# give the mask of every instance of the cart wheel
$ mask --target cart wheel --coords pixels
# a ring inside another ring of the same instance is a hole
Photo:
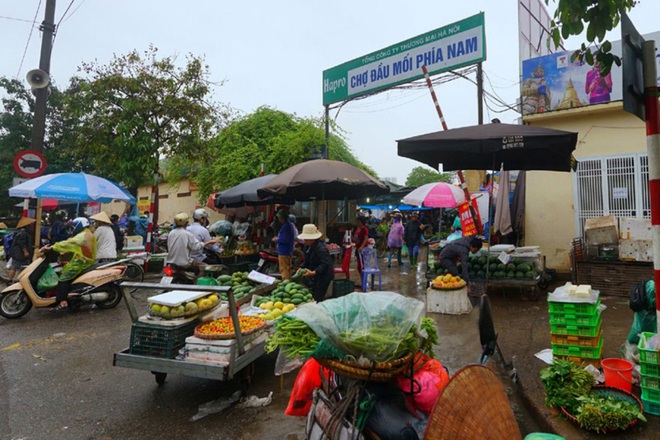
[[[159,386],[164,385],[165,381],[166,381],[167,373],[155,372],[152,371],[152,374],[154,374],[155,378],[156,381]]]

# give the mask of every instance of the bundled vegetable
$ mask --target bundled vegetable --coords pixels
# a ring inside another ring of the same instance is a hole
[[[555,358],[552,364],[540,372],[540,376],[545,388],[546,394],[545,404],[549,407],[562,407],[573,414],[579,405],[578,397],[585,396],[590,392],[594,382],[593,376],[587,371],[568,360],[559,359]]]
[[[286,315],[284,315],[276,321],[274,334],[267,339],[265,350],[269,353],[274,351],[279,347],[289,359],[299,355],[304,358],[311,355],[320,341],[320,339],[308,325],[302,321]]]

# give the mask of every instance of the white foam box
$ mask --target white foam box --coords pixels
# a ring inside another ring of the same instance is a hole
[[[625,240],[652,240],[652,227],[650,219],[626,218],[619,218],[620,229],[620,239]]]
[[[613,215],[587,219],[585,220],[585,237],[588,244],[593,245],[617,243],[619,239],[619,237],[616,218]]]
[[[193,336],[187,338],[185,347],[186,355],[185,360],[198,362],[199,361],[227,365],[236,357],[238,349],[236,339],[220,340],[211,340],[201,339]],[[248,351],[265,341],[268,335],[264,330],[243,337],[244,349]]]
[[[426,300],[427,306],[427,312],[434,313],[448,314],[457,315],[470,313],[472,309],[472,305],[468,297],[467,287],[455,290],[440,290],[429,287],[427,290]]]
[[[653,262],[653,240],[623,240],[619,240],[619,259],[626,261]]]
[[[124,248],[138,248],[142,246],[143,246],[143,237],[138,235],[136,236],[126,236],[124,239]]]

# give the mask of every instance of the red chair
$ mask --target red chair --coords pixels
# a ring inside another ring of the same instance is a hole
[[[344,273],[346,279],[350,280],[350,265],[352,254],[352,248],[344,248],[343,253],[342,263],[341,267],[334,267],[334,274],[339,274]]]

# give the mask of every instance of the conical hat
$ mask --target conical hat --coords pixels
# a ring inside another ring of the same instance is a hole
[[[6,229],[8,228],[6,224],[4,222],[0,222],[0,229]]]
[[[89,219],[104,223],[111,224],[111,221],[108,216],[104,211],[102,211],[92,216],[91,215]]]
[[[16,229],[24,227],[36,222],[36,220],[28,217],[22,217],[18,222],[16,226]]]

